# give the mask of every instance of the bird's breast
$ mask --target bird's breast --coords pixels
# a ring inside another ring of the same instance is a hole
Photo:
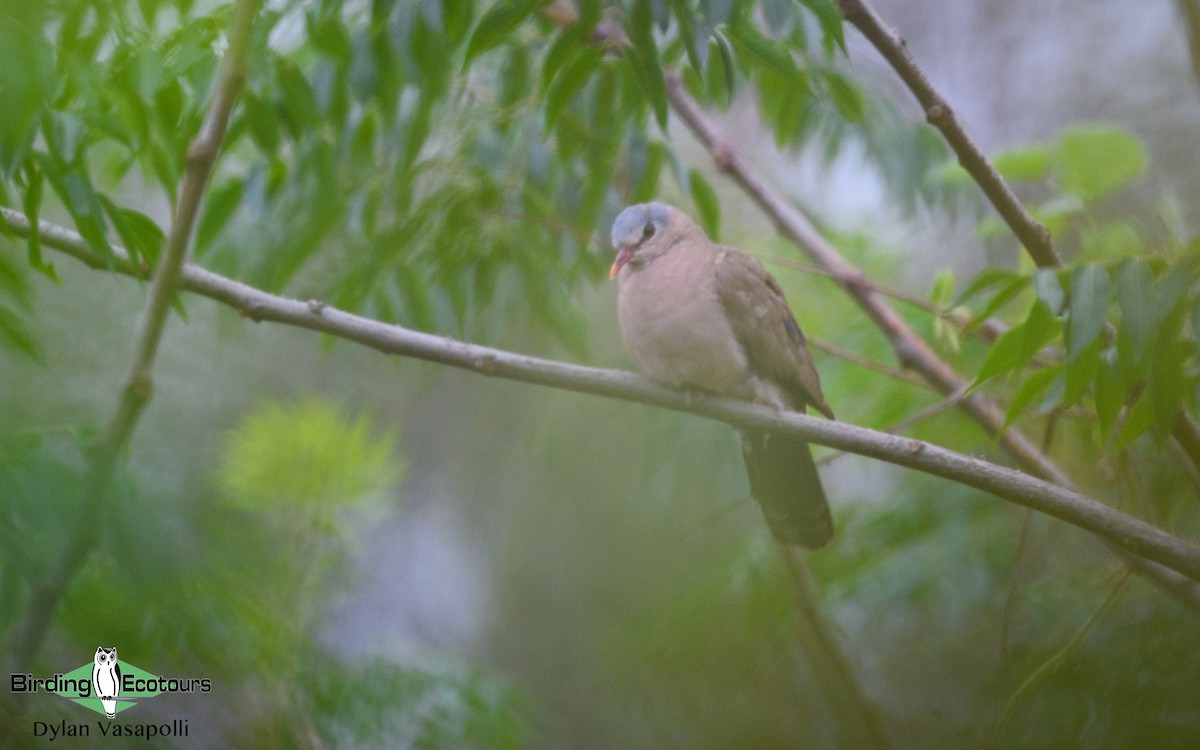
[[[712,282],[712,275],[705,263],[680,263],[670,253],[640,268],[627,268],[621,273],[618,306],[619,323],[626,348],[639,368],[652,379],[674,387],[694,387],[729,396],[748,397],[749,377],[746,356],[732,330]]]

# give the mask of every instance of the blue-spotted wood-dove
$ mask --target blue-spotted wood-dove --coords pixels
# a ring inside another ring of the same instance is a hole
[[[785,409],[804,411],[808,405],[830,418],[834,415],[825,401],[813,361],[780,287],[758,259],[745,252],[713,243],[692,219],[675,207],[658,202],[629,206],[616,217],[611,238],[617,254],[609,276],[619,276],[618,312],[622,338],[632,359],[649,377],[672,387],[697,389]],[[752,494],[760,503],[773,536],[780,542],[813,548],[827,543],[834,531],[826,497],[807,443],[744,429],[739,435]]]

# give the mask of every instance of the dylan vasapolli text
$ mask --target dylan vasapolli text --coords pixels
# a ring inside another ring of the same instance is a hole
[[[183,738],[188,736],[189,727],[187,719],[176,719],[168,723],[155,724],[147,723],[126,724],[103,721],[96,721],[94,726],[88,723],[69,723],[62,721],[55,723],[39,721],[33,721],[33,733],[35,737],[44,737],[51,741],[63,737],[136,737],[148,739],[159,737]]]

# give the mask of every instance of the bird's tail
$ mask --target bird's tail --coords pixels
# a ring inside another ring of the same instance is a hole
[[[821,547],[833,537],[833,524],[827,500],[807,443],[770,436],[760,432],[744,431],[741,436],[742,449],[752,494],[760,504],[772,534],[780,542],[810,548]]]

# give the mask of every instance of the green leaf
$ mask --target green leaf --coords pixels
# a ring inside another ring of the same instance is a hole
[[[828,47],[831,43],[842,50],[843,54],[847,54],[844,37],[843,17],[837,5],[831,0],[801,0],[802,4],[811,10],[817,18]]]
[[[50,127],[45,130],[48,137],[48,143],[58,159],[65,164],[75,166],[80,156],[80,147],[85,131],[84,121],[75,113],[51,112]]]
[[[35,361],[42,361],[40,349],[32,329],[20,315],[0,304],[0,341],[4,346],[21,352]]]
[[[945,268],[938,271],[935,276],[934,281],[929,297],[931,303],[939,307],[944,308],[948,307],[953,297],[953,291],[955,282],[953,270],[949,268]]]
[[[1036,294],[1049,308],[1056,315],[1062,312],[1065,296],[1058,272],[1051,269],[1041,268],[1033,272],[1032,283]]]
[[[792,84],[801,86],[804,90],[808,89],[807,77],[800,69],[788,48],[768,38],[749,23],[741,23],[728,29],[729,37],[740,53],[756,67],[774,72]]]
[[[32,289],[24,273],[23,265],[19,264],[14,256],[6,253],[0,253],[0,290],[9,296],[23,308],[27,310],[32,309]],[[8,222],[0,214],[0,222],[8,227]]]
[[[991,348],[972,387],[976,387],[990,378],[1026,367],[1039,350],[1058,333],[1059,325],[1058,320],[1041,300],[1034,303],[1025,321],[1004,334]]]
[[[347,30],[342,22],[337,10],[330,12],[322,12],[315,10],[309,10],[305,16],[307,32],[314,46],[331,57],[343,63],[347,62],[350,58],[352,48]]]
[[[668,111],[664,78],[655,41],[653,35],[653,17],[650,0],[635,0],[627,29],[633,45],[629,56],[645,95],[653,110],[660,128],[666,131]]]
[[[58,280],[53,265],[44,261],[41,252],[41,238],[39,221],[41,204],[43,198],[44,176],[33,159],[26,167],[27,186],[24,192],[22,204],[24,212],[30,223],[30,231],[27,239],[28,255],[28,261],[31,267],[52,279]]]
[[[137,211],[123,207],[120,211],[127,234],[123,239],[129,246],[137,248],[136,253],[146,259],[152,264],[156,263],[165,242],[165,236],[163,230],[149,217]]]
[[[282,59],[277,67],[277,73],[282,100],[284,118],[291,131],[294,140],[300,140],[315,127],[320,118],[319,112],[313,92],[309,83],[298,67],[290,61]]]
[[[214,240],[240,205],[245,187],[245,181],[235,177],[222,186],[210,190],[205,199],[201,215],[197,223],[194,241],[196,256],[201,257],[211,247]]]
[[[1187,390],[1187,379],[1184,366],[1184,352],[1179,329],[1179,318],[1174,315],[1174,320],[1161,326],[1154,340],[1151,356],[1150,375],[1148,388],[1153,406],[1153,424],[1155,436],[1160,443],[1169,437],[1180,416],[1183,399]]]
[[[1046,368],[1033,371],[1023,381],[1011,401],[1005,416],[1004,428],[1006,428],[1019,417],[1029,404],[1041,396],[1062,373],[1062,367],[1057,368]]]
[[[530,87],[530,72],[529,57],[524,45],[515,44],[510,46],[509,53],[501,73],[501,94],[500,101],[507,108],[512,108],[528,95]]]
[[[715,191],[706,179],[695,169],[689,171],[689,186],[692,197],[698,210],[701,224],[710,238],[715,242],[720,242],[720,213],[719,202]]]
[[[578,55],[582,41],[578,27],[573,25],[562,30],[551,45],[544,57],[542,65],[540,91],[546,92],[558,71],[566,64],[569,59]]]
[[[247,124],[251,136],[265,155],[273,155],[277,150],[281,141],[280,128],[280,119],[274,107],[252,93],[247,93],[241,97],[242,114]]]
[[[1142,260],[1134,258],[1122,262],[1115,270],[1117,300],[1121,315],[1118,331],[1118,346],[1123,359],[1132,362],[1141,361],[1151,340],[1156,323],[1154,286],[1150,270]]]
[[[441,0],[441,12],[443,19],[443,29],[447,37],[456,45],[464,38],[475,15],[473,0]]]
[[[993,165],[1000,174],[1009,181],[1034,181],[1043,179],[1048,175],[1052,162],[1052,153],[1050,149],[1044,146],[1037,145],[1006,150],[996,154],[993,160]]]
[[[1132,406],[1115,446],[1115,450],[1119,451],[1139,436],[1147,431],[1152,426],[1154,419],[1154,409],[1152,400],[1148,389],[1144,389]]]
[[[846,119],[852,122],[860,122],[865,119],[866,107],[866,99],[860,87],[855,83],[840,74],[830,71],[825,71],[822,76],[825,86],[838,109]]]
[[[1156,316],[1160,320],[1172,314],[1187,292],[1195,283],[1200,272],[1200,256],[1194,255],[1187,255],[1174,264],[1160,284],[1158,297],[1155,303]]]
[[[1077,269],[1072,276],[1070,306],[1067,317],[1066,344],[1067,361],[1071,362],[1092,344],[1104,327],[1107,310],[1111,296],[1111,287],[1108,274],[1100,265],[1088,264]]]
[[[710,42],[710,51],[706,75],[706,86],[708,98],[719,107],[725,108],[729,106],[733,95],[735,85],[734,74],[735,67],[732,53],[724,36],[716,32]],[[711,50],[717,51],[714,55]]]
[[[983,271],[971,281],[951,306],[955,307],[961,305],[967,300],[988,288],[1001,283],[1010,283],[1014,280],[1024,280],[1023,276],[1015,271],[996,268],[990,268]]]
[[[987,320],[1003,306],[1016,297],[1020,293],[1028,288],[1028,281],[1023,277],[1018,276],[1005,283],[982,310],[972,319],[966,330],[970,331]]]
[[[1093,398],[1102,437],[1106,437],[1115,423],[1120,410],[1125,400],[1125,387],[1120,370],[1111,349],[1101,355],[1094,383]]]
[[[353,134],[350,139],[349,154],[353,164],[359,168],[368,169],[373,165],[376,159],[376,146],[379,121],[376,112],[372,110],[367,110],[353,129]]]
[[[1081,232],[1081,242],[1086,258],[1099,261],[1112,260],[1138,255],[1143,249],[1144,244],[1140,235],[1134,227],[1124,221],[1112,221],[1088,226]]]
[[[480,54],[500,44],[514,32],[539,3],[526,1],[500,0],[486,11],[475,28],[467,47],[462,70],[464,74],[474,59]]]
[[[643,167],[636,181],[631,197],[633,203],[641,203],[652,199],[658,192],[658,187],[662,168],[668,159],[667,148],[657,141],[652,141],[646,148]]]
[[[1068,407],[1073,406],[1083,395],[1094,380],[1099,366],[1102,342],[1098,339],[1072,360],[1068,360],[1065,365],[1064,382],[1064,391],[1062,399],[1063,406]]]
[[[604,55],[604,48],[597,46],[591,46],[584,49],[578,57],[565,66],[555,78],[547,94],[544,112],[546,130],[551,129],[556,121],[575,95],[588,80],[596,69]]]
[[[1147,167],[1147,154],[1141,141],[1124,131],[1110,127],[1086,125],[1077,127],[1063,134],[1058,145],[1059,181],[1064,191],[1077,195],[1086,201],[1093,201],[1104,196],[1142,175]]]
[[[106,236],[107,227],[101,202],[90,181],[84,173],[73,171],[58,180],[51,180],[75,221],[76,227],[92,249],[111,261],[113,255]]]
[[[686,0],[669,0],[670,10],[680,27],[679,36],[683,43],[691,66],[698,73],[702,73],[705,68],[709,49],[708,44],[710,30],[701,17],[695,15]]]
[[[130,209],[122,209],[104,194],[99,194],[100,200],[106,214],[125,246],[131,260],[136,264],[143,260],[154,261],[159,254],[164,240],[164,233],[154,222],[144,215]]]
[[[49,47],[44,38],[42,29],[24,25],[37,21],[32,16],[22,21],[6,13],[0,16],[0,98],[3,102],[3,114],[0,118],[0,177],[8,178],[18,170],[28,154],[38,130],[48,100],[58,88],[54,79],[55,68]]]

